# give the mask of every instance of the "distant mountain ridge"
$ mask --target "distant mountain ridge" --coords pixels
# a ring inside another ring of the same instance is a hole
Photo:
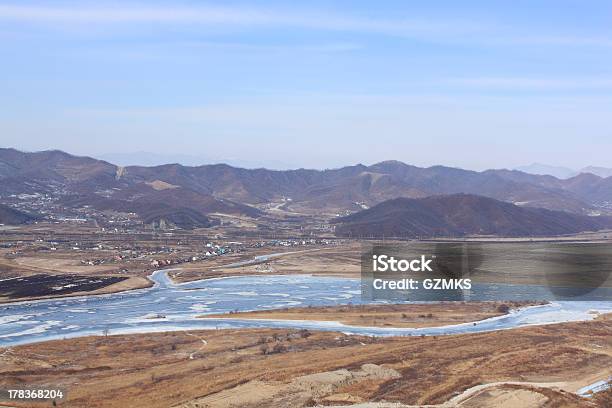
[[[151,167],[134,166],[125,168],[124,178],[133,182],[144,182],[157,179],[177,185],[187,186],[193,190],[234,201],[253,205],[277,200],[281,197],[289,197],[292,201],[291,208],[306,211],[357,209],[356,202],[370,206],[391,198],[404,197],[415,198],[438,194],[471,193],[525,205],[583,213],[593,211],[601,199],[612,198],[612,192],[598,180],[593,185],[583,186],[578,182],[560,180],[546,176],[538,176],[504,170],[492,170],[478,172],[440,166],[421,168],[394,161],[387,161],[370,166],[356,165],[322,171],[304,169],[281,171],[262,169],[247,170],[222,164],[193,167],[170,165]],[[577,195],[573,188],[588,193],[584,197]]]
[[[517,167],[514,169],[522,172],[537,175],[548,175],[553,176],[560,179],[566,179],[577,175],[580,173],[578,171],[566,167],[558,166],[553,166],[540,163],[534,163],[529,165]]]
[[[417,199],[399,198],[386,201],[371,208],[336,220],[336,235],[346,237],[380,238],[385,237],[411,238],[456,237],[472,236],[476,235],[516,237],[523,236],[552,236],[612,228],[612,217],[591,217],[537,208],[521,207],[508,203],[484,197],[466,194],[443,195]]]
[[[191,209],[205,216],[211,213],[238,214],[259,217],[262,213],[253,206],[287,199],[291,209],[306,212],[331,214],[346,210],[353,211],[399,197],[415,198],[462,193],[479,195],[524,206],[537,207],[583,214],[604,213],[612,209],[605,207],[612,202],[612,178],[603,178],[593,175],[581,175],[564,180],[549,176],[535,175],[513,170],[488,170],[480,172],[442,166],[422,168],[395,161],[387,161],[368,166],[360,164],[335,169],[321,170],[298,169],[294,170],[244,169],[223,164],[207,165],[193,167],[174,164],[155,166],[120,166],[87,157],[73,156],[60,151],[26,153],[13,149],[0,149],[0,197],[12,194],[62,192],[61,201],[68,205],[131,211],[145,217],[153,205],[174,209]]]
[[[122,166],[148,166],[148,167],[174,163],[189,166],[198,166],[215,163],[224,163],[229,164],[235,167],[258,168],[263,167],[262,162],[255,159],[249,160],[227,159],[202,155],[190,154],[183,154],[139,152],[122,152],[118,153],[111,153],[96,155],[95,158]],[[276,169],[282,169],[291,168],[288,164],[281,161],[268,161],[266,163]]]
[[[534,163],[527,166],[520,166],[514,169],[522,172],[537,175],[549,175],[561,179],[566,179],[571,178],[583,173],[589,173],[603,178],[612,177],[612,168],[609,168],[597,166],[589,166],[576,170],[564,167],[547,165],[539,163]]]
[[[581,168],[580,173],[590,173],[598,176],[604,178],[612,177],[612,168],[601,167],[597,166],[588,166],[588,167]]]

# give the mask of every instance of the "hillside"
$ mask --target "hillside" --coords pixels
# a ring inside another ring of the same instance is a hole
[[[5,205],[0,204],[0,224],[11,225],[16,225],[34,221],[39,218],[37,216],[17,210]]]
[[[205,227],[209,227],[213,224],[210,219],[201,213],[190,208],[174,208],[166,206],[162,204],[152,204],[151,206],[141,209],[140,215],[144,223],[158,228],[165,229],[165,227],[176,227],[184,229],[189,229]]]
[[[435,196],[419,199],[400,198],[387,201],[371,208],[336,220],[336,235],[356,237],[403,237],[407,238],[442,237],[460,237],[470,235],[491,235],[512,237],[521,236],[551,236],[612,228],[612,217],[591,217],[556,211],[518,206],[485,197],[465,194]]]
[[[86,157],[79,157],[58,151],[27,153],[11,149],[0,149],[0,195],[4,197],[13,194],[50,194],[56,196],[60,204],[68,206],[88,205],[94,208],[127,209],[140,214],[139,206],[162,200],[173,208],[190,208],[204,215],[217,212],[257,217],[260,213],[252,206],[275,202],[290,198],[287,207],[293,211],[331,215],[346,210],[354,211],[366,206],[370,207],[387,200],[402,197],[412,198],[463,193],[483,196],[524,206],[566,211],[578,214],[612,213],[612,178],[603,178],[590,174],[583,174],[564,180],[552,177],[507,170],[490,170],[479,172],[441,166],[422,168],[395,161],[387,161],[368,166],[360,164],[335,169],[317,170],[300,169],[280,171],[264,169],[242,169],[223,164],[197,166],[193,167],[174,164],[149,167],[141,166],[120,167],[107,162]]]
[[[165,180],[155,176],[165,172],[152,167],[152,177],[144,179],[122,177],[127,173],[125,169],[106,162],[86,157],[78,157],[59,151],[48,151],[32,153],[21,152],[13,149],[0,149],[0,195],[4,196],[24,194],[44,194],[52,196],[60,205],[69,208],[82,208],[86,206],[99,210],[108,210],[137,213],[145,223],[155,223],[163,219],[168,223],[186,228],[205,227],[211,224],[206,215],[210,213],[221,213],[259,217],[260,211],[250,206],[214,197],[204,189],[191,189],[192,183],[187,182],[188,176],[177,177],[177,184],[173,184],[174,178],[165,173]]]
[[[302,169],[281,171],[262,169],[241,169],[222,164],[190,167],[175,164],[152,167],[125,167],[122,179],[131,182],[149,182],[156,179],[187,187],[196,191],[251,205],[269,202],[284,197],[290,197],[292,201],[291,207],[299,211],[310,212],[324,210],[331,212],[346,209],[358,209],[357,202],[371,206],[386,200],[399,197],[415,198],[439,194],[467,193],[476,194],[511,202],[519,202],[532,206],[583,213],[593,210],[593,204],[564,188],[562,180],[555,179],[547,182],[543,178],[522,173],[525,177],[521,180],[506,172],[493,170],[484,172],[478,172],[440,166],[422,168],[395,161],[386,161],[371,166],[357,165],[319,171]]]

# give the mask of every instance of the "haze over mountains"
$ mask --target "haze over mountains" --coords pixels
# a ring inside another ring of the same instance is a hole
[[[100,210],[111,210],[136,213],[142,219],[154,223],[163,219],[181,227],[211,226],[210,214],[219,213],[241,215],[256,218],[262,216],[262,204],[283,202],[285,208],[306,214],[326,214],[331,218],[343,211],[354,212],[398,197],[413,198],[464,193],[516,204],[522,207],[534,207],[585,215],[607,214],[612,212],[612,177],[604,178],[591,174],[583,174],[567,179],[530,174],[514,170],[490,170],[479,172],[441,166],[422,168],[395,161],[387,161],[368,166],[360,164],[327,170],[291,170],[245,169],[222,164],[195,166],[172,164],[156,166],[118,166],[105,161],[75,156],[59,151],[27,153],[12,149],[0,149],[0,202],[6,203],[8,199],[17,202],[22,194],[46,194],[63,208],[82,208],[86,206]]]
[[[212,157],[207,155],[187,154],[166,153],[162,154],[158,153],[142,152],[121,152],[117,153],[109,153],[97,155],[94,157],[117,165],[126,166],[157,166],[172,163],[176,163],[188,166],[200,166],[205,164],[220,163],[228,164],[237,167],[254,168],[263,167],[277,169],[287,169],[292,167],[289,164],[281,161],[274,161],[266,160],[264,167],[264,162],[256,159],[250,160],[216,157]]]
[[[612,168],[609,168],[597,166],[588,166],[578,170],[571,169],[566,167],[554,166],[538,163],[534,163],[530,165],[517,167],[516,170],[536,175],[550,175],[562,179],[574,177],[582,173],[590,173],[605,178],[612,176]]]

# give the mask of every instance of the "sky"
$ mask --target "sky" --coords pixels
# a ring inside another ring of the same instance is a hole
[[[0,146],[32,151],[58,148],[74,154],[102,157],[156,157],[164,160],[213,162],[224,161],[249,167],[292,168],[330,168],[359,163],[367,164],[394,159],[421,166],[440,164],[472,169],[510,168],[535,162],[577,168],[589,165],[612,166],[612,1],[460,1],[224,1],[70,2],[0,1]]]

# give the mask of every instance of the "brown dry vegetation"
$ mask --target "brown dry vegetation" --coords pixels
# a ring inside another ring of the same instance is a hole
[[[194,280],[227,276],[254,275],[302,274],[358,278],[360,274],[360,260],[362,244],[357,242],[351,242],[343,245],[327,247],[322,247],[306,250],[287,248],[272,249],[268,248],[262,248],[258,250],[252,250],[247,254],[238,254],[216,258],[203,264],[192,264],[182,266],[180,271],[171,272],[170,277],[177,282],[185,282]],[[235,262],[252,260],[254,256],[282,252],[288,253],[265,262],[240,267],[226,268],[224,266]]]
[[[514,391],[525,389],[536,393],[535,400],[546,401],[546,406],[594,406],[590,402],[567,393],[610,375],[612,364],[612,320],[609,316],[594,321],[532,327],[488,333],[434,337],[374,338],[335,333],[262,329],[248,330],[229,330],[90,337],[28,345],[1,350],[0,388],[31,386],[63,387],[68,390],[68,400],[58,405],[69,407],[108,407],[229,406],[278,407],[346,403],[364,401],[387,401],[408,404],[440,404],[476,385],[498,382],[535,383],[514,386]],[[503,384],[474,395],[468,400],[486,407],[486,401],[503,401],[498,393],[509,391]],[[609,401],[594,399],[602,408]]]
[[[533,304],[526,302],[449,302],[447,303],[410,304],[382,305],[365,305],[322,307],[304,307],[245,312],[228,314],[212,314],[200,316],[205,318],[273,319],[286,320],[337,321],[347,325],[375,327],[431,327],[477,321],[505,314],[511,309]]]

